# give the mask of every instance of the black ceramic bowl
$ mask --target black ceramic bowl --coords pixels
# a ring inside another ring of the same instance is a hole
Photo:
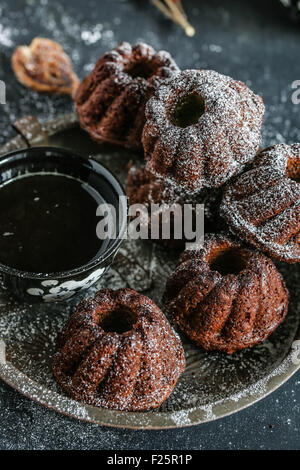
[[[104,167],[93,160],[77,155],[72,151],[65,149],[50,147],[36,147],[15,151],[0,157],[0,186],[19,176],[40,173],[56,173],[74,178],[88,185],[91,189],[100,193],[106,203],[110,204],[115,208],[116,216],[116,236],[108,241],[105,245],[105,249],[99,251],[94,258],[85,264],[73,270],[50,273],[36,273],[19,270],[0,263],[0,272],[4,284],[18,300],[30,302],[43,302],[60,301],[71,297],[79,292],[87,289],[96,282],[110,266],[119,247],[126,229],[127,219],[127,207],[125,194],[121,186],[114,176]]]

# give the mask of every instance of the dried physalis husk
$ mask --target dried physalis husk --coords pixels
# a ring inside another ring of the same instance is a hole
[[[73,71],[71,61],[60,45],[56,42],[49,39],[36,37],[29,46],[19,46],[15,51],[12,57],[12,67],[18,79],[22,84],[39,92],[74,94],[79,84],[78,78]]]

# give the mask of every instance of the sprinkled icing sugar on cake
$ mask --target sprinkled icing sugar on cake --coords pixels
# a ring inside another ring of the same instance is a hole
[[[123,42],[115,49],[106,53],[98,60],[92,73],[85,78],[78,89],[75,98],[75,103],[81,126],[99,143],[108,142],[136,151],[141,150],[141,135],[145,120],[145,104],[156,88],[166,79],[179,70],[169,53],[165,51],[156,52],[152,47],[142,42],[132,46],[128,42]]]
[[[184,352],[179,337],[172,329],[161,311],[152,300],[127,288],[116,291],[105,289],[99,291],[93,299],[87,299],[81,303],[64,328],[58,342],[58,349],[53,362],[53,372],[60,386],[74,398],[96,406],[120,410],[143,411],[158,407],[169,396],[185,366]],[[120,314],[114,325],[105,323],[115,312]],[[127,312],[131,320],[123,325]],[[112,328],[117,327],[117,332]]]
[[[300,262],[300,186],[299,182],[300,166],[300,144],[294,144],[290,146],[284,143],[268,148],[257,155],[254,164],[254,168],[244,174],[226,189],[220,209],[221,213],[233,230],[246,240],[276,258],[291,263]]]
[[[13,43],[11,37],[11,29],[9,28],[5,28],[1,23],[0,25],[0,43],[2,46],[11,47]]]
[[[162,84],[146,106],[146,122],[142,137],[148,170],[158,175],[163,176],[190,190],[196,191],[204,187],[219,187],[230,178],[243,170],[245,164],[253,160],[261,141],[261,128],[264,111],[264,106],[261,98],[253,93],[245,84],[210,70],[186,70]],[[184,100],[191,100],[189,111],[195,112],[195,119],[193,123],[175,123],[173,118],[174,112],[180,116],[180,111],[176,108],[185,107]],[[197,106],[199,116],[197,120]]]
[[[207,350],[220,350],[231,354],[238,350],[253,346],[265,340],[284,319],[288,310],[288,294],[283,279],[270,259],[256,250],[251,250],[242,244],[224,235],[208,235],[201,250],[186,250],[180,258],[178,266],[167,282],[164,296],[169,314],[184,332],[198,345]]]

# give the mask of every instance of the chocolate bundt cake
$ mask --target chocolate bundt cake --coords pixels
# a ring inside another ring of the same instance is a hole
[[[198,345],[207,350],[219,350],[231,354],[236,351],[253,346],[265,340],[285,318],[288,308],[288,293],[282,278],[271,260],[260,252],[248,248],[241,243],[223,235],[211,235],[206,238],[203,248],[197,251],[186,250],[181,257],[177,268],[167,282],[164,298],[169,314],[184,332]]]
[[[98,60],[92,73],[86,77],[80,85],[74,99],[81,126],[88,132],[93,139],[100,143],[109,143],[123,146],[131,150],[142,150],[141,141],[141,135],[145,120],[145,104],[156,88],[166,79],[180,70],[168,52],[162,51],[157,52],[150,46],[140,42],[132,47],[129,43],[123,42],[115,49],[105,54]]]
[[[240,237],[277,259],[290,263],[300,262],[300,144],[287,145],[279,144],[264,150],[255,158],[254,168],[244,174],[226,189],[221,206],[221,213],[232,229],[238,233]]]
[[[257,96],[243,83],[210,70],[186,70],[162,84],[146,105],[146,121],[142,138],[148,170],[155,174],[168,179],[191,191],[196,191],[204,187],[220,187],[231,177],[241,172],[246,164],[253,160],[261,142],[261,128],[264,111],[264,106],[261,97]]]
[[[179,188],[174,185],[171,185],[165,182],[163,178],[158,178],[146,170],[144,166],[136,167],[138,166],[131,165],[128,172],[127,181],[127,193],[131,204],[167,204],[171,204],[174,202],[178,202],[183,203],[184,199],[184,194]]]
[[[195,226],[196,214],[196,204],[204,204],[204,220],[201,219],[205,233],[224,229],[225,225],[224,221],[219,217],[218,210],[221,198],[221,190],[214,191],[205,189],[198,194],[192,196],[161,178],[156,177],[142,166],[142,167],[131,166],[128,173],[127,182],[127,195],[131,204],[140,204],[144,205],[146,210],[144,226],[143,230],[148,234],[148,238],[169,248],[183,249],[186,242],[191,242],[192,240],[185,238],[184,224],[180,224],[181,230],[181,235],[179,230],[175,237],[174,224],[174,214],[178,213],[178,219],[180,222],[180,216],[184,222],[183,204],[189,204],[193,209],[193,220]],[[171,223],[170,238],[164,238],[162,231],[162,219],[167,220],[168,214],[170,214]],[[151,232],[152,222],[156,223],[156,227]],[[154,217],[150,220],[151,212],[151,206]],[[157,238],[152,237],[154,232]],[[200,210],[198,216],[200,221]],[[175,208],[173,213],[171,209]]]
[[[58,344],[52,367],[55,378],[64,390],[75,399],[94,405],[112,409],[134,411],[143,411],[158,407],[166,400],[173,390],[180,375],[184,371],[185,365],[184,352],[179,338],[173,330],[162,312],[151,299],[127,288],[116,290],[104,289],[100,290],[93,299],[87,299],[80,303],[76,311],[70,318],[59,337]]]
[[[131,205],[139,204],[144,206],[144,212],[141,218],[141,229],[147,237],[147,238],[171,248],[183,249],[185,241],[183,227],[181,223],[179,228],[181,232],[176,235],[174,228],[174,222],[176,213],[180,219],[183,205],[185,201],[183,196],[178,189],[174,185],[166,184],[163,179],[157,178],[146,170],[144,166],[140,167],[131,166],[128,173],[127,182],[127,194]],[[170,219],[170,234],[167,233],[163,234],[162,226],[163,218],[166,222]]]

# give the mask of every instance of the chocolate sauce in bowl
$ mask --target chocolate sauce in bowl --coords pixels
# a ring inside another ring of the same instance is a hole
[[[96,228],[99,218],[96,214],[96,210],[99,204],[104,202],[102,196],[95,190],[75,178],[55,173],[35,173],[24,175],[13,179],[0,187],[0,262],[10,267],[35,273],[49,273],[65,271],[79,267],[87,263],[103,250],[108,242],[98,239],[96,233]]]

